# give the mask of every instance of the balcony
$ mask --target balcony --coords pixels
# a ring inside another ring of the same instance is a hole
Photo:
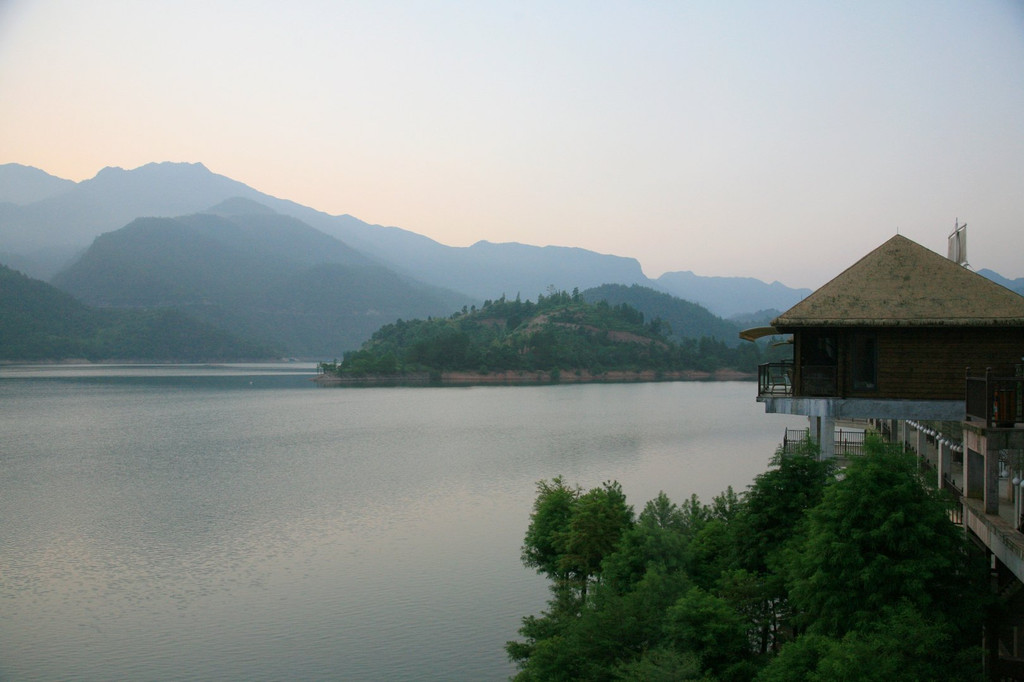
[[[1024,425],[1022,410],[1024,406],[1024,366],[1019,365],[1015,368],[1001,371],[990,368],[986,369],[983,375],[972,375],[969,368],[966,383],[965,407],[967,422],[983,422],[987,428],[1013,428]]]
[[[758,366],[758,397],[789,397],[793,395],[793,380],[794,366],[791,360],[784,362],[766,363]]]
[[[759,364],[758,371],[758,397],[792,397],[797,394],[794,390],[795,365],[792,361]],[[801,370],[801,388],[798,395],[808,397],[834,397],[838,394],[837,369],[836,365],[802,365]]]

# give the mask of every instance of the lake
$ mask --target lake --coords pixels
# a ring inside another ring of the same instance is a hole
[[[502,680],[515,673],[502,648],[516,633],[521,617],[545,608],[547,581],[520,564],[520,550],[538,480],[560,476],[587,489],[617,479],[637,511],[662,489],[677,503],[696,493],[705,503],[729,485],[741,491],[766,467],[786,428],[806,425],[803,418],[764,414],[752,382],[708,382],[448,388],[319,388],[311,382],[312,364],[176,366],[7,366],[0,374],[0,680]]]

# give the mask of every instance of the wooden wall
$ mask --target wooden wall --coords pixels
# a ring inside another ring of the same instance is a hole
[[[802,333],[834,333],[837,341],[838,383],[838,397],[929,400],[936,399],[963,400],[965,393],[965,379],[967,368],[971,368],[973,374],[983,375],[986,367],[1008,370],[1021,363],[1024,355],[1024,327],[1010,328],[981,327],[967,328],[947,327],[927,328],[884,327],[875,329],[857,328],[839,328],[794,331],[797,352],[796,359],[799,364]],[[855,335],[867,334],[875,335],[877,347],[877,386],[873,389],[856,389],[852,380],[852,361]],[[798,383],[797,394],[802,390]]]

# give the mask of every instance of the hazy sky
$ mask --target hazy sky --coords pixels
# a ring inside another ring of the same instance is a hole
[[[823,1],[524,2],[272,1],[0,0],[0,162],[21,162],[76,181],[94,176],[104,165],[132,168],[154,161],[195,161],[260,190],[334,214],[347,213],[371,223],[396,225],[458,247],[485,240],[575,246],[639,259],[648,277],[679,269],[706,275],[742,275],[815,288],[898,231],[942,254],[956,218],[969,223],[969,261],[1013,277],[1024,276],[1024,0],[839,2]]]

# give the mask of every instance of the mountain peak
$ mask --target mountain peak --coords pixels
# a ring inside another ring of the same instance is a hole
[[[275,215],[277,212],[263,204],[243,197],[234,197],[226,199],[203,212],[226,217],[239,216],[262,215]]]
[[[769,309],[787,310],[812,292],[808,289],[794,289],[777,282],[769,284],[752,277],[700,276],[691,271],[677,271],[665,273],[655,281],[659,288],[681,298],[699,303],[718,315],[726,318],[738,315],[748,315],[758,310]]]
[[[15,163],[0,164],[0,202],[8,202],[19,205],[27,205],[62,193],[73,189],[75,185],[73,181],[60,178],[34,167]]]
[[[130,170],[117,166],[108,166],[101,169],[93,179],[111,179],[126,175],[138,176],[167,175],[178,177],[196,174],[211,175],[211,171],[201,162],[166,162],[151,162]]]
[[[210,173],[209,169],[201,162],[179,162],[166,161],[162,162],[151,162],[140,167],[135,170],[166,170],[189,171],[194,171],[206,173]]]

